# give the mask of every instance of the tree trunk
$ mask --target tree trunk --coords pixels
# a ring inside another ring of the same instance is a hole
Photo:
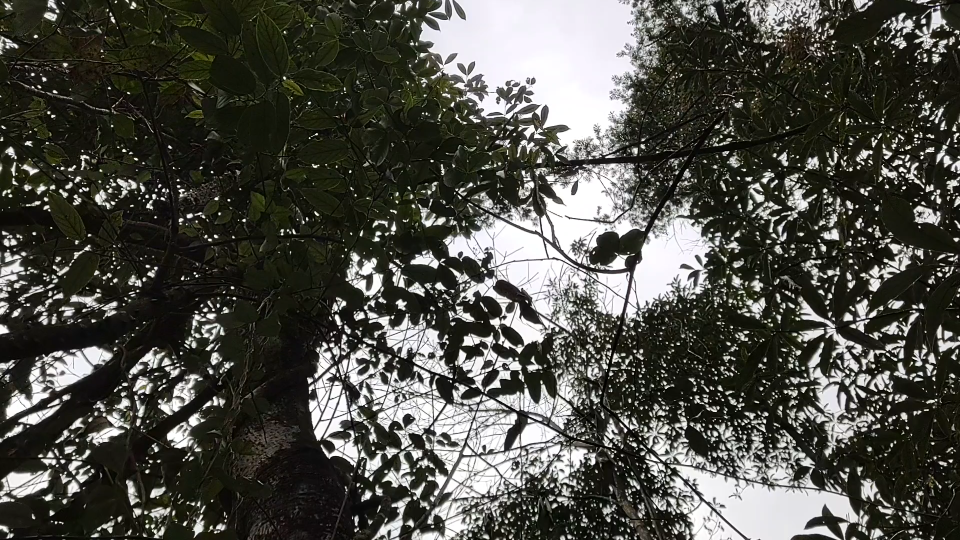
[[[233,433],[234,456],[229,471],[234,478],[256,481],[270,489],[268,494],[258,497],[249,493],[233,502],[230,520],[241,540],[350,540],[354,536],[350,503],[347,499],[347,480],[321,449],[313,430],[309,404],[309,378],[316,368],[316,339],[300,328],[295,332],[284,331],[279,338],[249,338],[248,349],[249,366],[259,367],[267,376],[252,394],[255,413],[250,415],[250,406],[238,421]]]

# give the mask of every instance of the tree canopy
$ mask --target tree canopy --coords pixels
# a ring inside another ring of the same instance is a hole
[[[626,50],[636,69],[618,79],[618,96],[627,105],[609,130],[576,146],[580,163],[605,167],[616,182],[604,185],[612,207],[596,219],[602,233],[583,247],[595,263],[634,268],[618,251],[682,218],[702,235],[707,250],[699,268],[688,267],[693,289],[676,289],[661,302],[612,310],[602,304],[603,290],[574,281],[560,286],[559,319],[573,328],[566,345],[554,348],[558,363],[585,386],[573,392],[580,407],[606,410],[608,422],[597,436],[618,439],[616,424],[638,430],[618,447],[627,451],[644,439],[644,463],[662,464],[680,451],[689,452],[671,471],[692,466],[736,479],[847,495],[851,508],[812,517],[806,538],[954,538],[959,532],[956,496],[957,288],[957,121],[960,116],[957,5],[877,0],[860,7],[846,2],[670,2],[634,3],[636,44]],[[619,469],[633,495],[628,497],[651,538],[670,538],[674,531],[655,531],[656,516],[697,498],[694,486],[682,485],[645,505],[643,490],[659,485],[626,462]],[[554,489],[548,474],[535,486],[555,495],[591,491],[604,472],[596,466],[588,478]],[[588,182],[595,171],[585,166],[570,183]],[[505,509],[520,499],[505,496]]]
[[[385,522],[405,536],[446,527],[436,510],[451,496],[440,484],[458,467],[445,454],[465,444],[445,431],[465,417],[485,422],[487,402],[508,404],[515,394],[556,395],[557,382],[537,341],[526,342],[510,324],[541,321],[528,296],[495,276],[492,253],[450,252],[453,239],[469,237],[500,212],[543,212],[553,192],[540,168],[553,167],[563,126],[549,126],[548,109],[532,102],[530,83],[510,82],[496,90],[496,106],[486,111],[480,103],[492,93],[470,64],[463,77],[442,71],[455,60],[434,54],[420,32],[464,11],[453,0],[379,1],[174,0],[131,2],[120,0],[18,0],[3,3],[0,106],[3,278],[0,282],[0,362],[3,366],[2,474],[10,487],[0,505],[0,524],[13,536],[124,536],[178,538],[352,538],[355,518],[364,534],[376,535]]]
[[[7,488],[0,503],[2,533],[18,537],[266,538],[337,539],[454,534],[470,539],[512,537],[692,538],[700,528],[694,513],[705,507],[715,524],[726,519],[685,473],[693,468],[752,483],[844,494],[853,512],[824,509],[807,538],[955,538],[960,515],[956,501],[957,315],[957,122],[960,112],[957,5],[880,0],[858,7],[848,3],[654,2],[634,5],[637,44],[626,50],[636,69],[618,79],[618,96],[627,106],[609,129],[565,152],[546,106],[533,102],[533,78],[490,90],[473,65],[433,54],[421,31],[465,12],[454,0],[349,0],[318,3],[274,0],[12,0],[0,19],[0,226],[4,269],[0,285],[0,364],[3,370],[0,463]],[[467,248],[474,233],[503,220],[540,241],[579,273],[554,284],[550,308],[501,275],[495,252]],[[679,218],[699,229],[707,249],[688,281],[642,307],[630,303],[646,241]],[[552,233],[561,187],[577,188],[599,170],[615,176],[596,236],[570,243]],[[455,524],[441,515],[460,485],[473,487],[480,471],[500,480],[459,503]],[[598,274],[624,278],[617,309],[608,309]]]

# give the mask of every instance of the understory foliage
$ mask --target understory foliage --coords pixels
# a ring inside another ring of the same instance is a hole
[[[355,522],[366,536],[444,532],[443,508],[462,452],[496,419],[508,417],[507,450],[526,425],[512,404],[523,394],[535,402],[557,396],[557,381],[539,341],[525,340],[514,327],[542,323],[528,295],[495,275],[493,252],[453,252],[451,242],[468,238],[499,213],[541,214],[555,196],[541,170],[555,165],[561,127],[546,125],[548,109],[532,102],[530,85],[512,81],[492,93],[470,64],[455,69],[420,38],[423,28],[465,13],[453,1],[147,0],[11,0],[0,15],[0,230],[3,276],[0,280],[0,400],[0,475],[6,481],[0,513],[3,535],[44,537],[285,538],[350,538]]]
[[[681,218],[701,234],[706,251],[698,268],[687,267],[692,289],[676,289],[659,302],[610,311],[598,289],[573,282],[559,285],[558,321],[571,331],[553,351],[573,387],[574,408],[602,412],[604,423],[578,426],[595,437],[582,453],[588,460],[615,446],[622,461],[631,449],[664,479],[688,466],[763,483],[846,495],[851,508],[826,508],[799,538],[956,538],[960,533],[957,461],[960,322],[956,313],[960,255],[958,159],[960,104],[960,7],[954,3],[873,0],[869,2],[634,2],[636,44],[626,50],[636,69],[618,79],[618,96],[627,105],[611,129],[577,145],[578,157],[605,167],[616,182],[604,184],[614,210],[597,218],[603,232],[588,246],[593,260],[630,270],[633,261],[617,252],[630,241],[614,227],[627,222],[654,232]],[[548,502],[570,493],[606,494],[611,515],[620,504],[610,489],[593,491],[602,470],[566,486],[534,465],[515,496],[507,490],[492,508],[509,510],[534,497]],[[674,529],[656,531],[656,513],[679,508],[697,492],[683,482],[645,506],[642,490],[652,485],[626,466],[619,468],[650,538],[675,538]],[[583,536],[600,526],[585,504],[573,508]],[[529,521],[520,528],[535,537],[553,537]],[[593,171],[586,169],[570,182],[588,182]],[[727,535],[740,533],[727,523]]]

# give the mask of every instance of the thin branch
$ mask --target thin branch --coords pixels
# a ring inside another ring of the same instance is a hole
[[[124,241],[165,252],[169,242],[169,230],[153,223],[134,221],[124,221],[118,234]],[[49,211],[39,206],[28,206],[10,210],[0,211],[0,230],[36,225],[44,227],[56,234],[60,234]],[[204,263],[205,246],[194,245],[195,239],[183,234],[177,234],[175,243],[178,249],[177,254],[198,263]],[[89,230],[97,230],[104,222],[104,217],[85,212],[81,207],[80,214],[85,226]]]
[[[537,231],[521,226],[491,211],[470,199],[464,198],[464,201],[492,217],[505,223],[521,231],[541,239],[548,245],[556,250],[561,254],[568,264],[585,271],[613,275],[627,273],[631,270],[626,269],[615,270],[603,268],[592,267],[579,262],[566,253],[557,243],[549,239],[543,234]]]
[[[636,156],[593,158],[577,160],[567,160],[561,163],[562,167],[573,168],[587,166],[618,164],[640,164],[657,162],[684,157],[711,155],[748,149],[784,140],[804,133],[809,128],[810,122],[787,131],[777,134],[761,138],[741,141],[736,141],[706,148],[695,148],[690,150],[666,151]],[[540,168],[547,167],[552,165],[539,164],[534,166]]]
[[[118,346],[111,359],[80,380],[70,385],[70,398],[49,416],[0,442],[0,478],[5,478],[20,466],[23,461],[44,453],[75,422],[92,413],[98,403],[109,397],[125,379],[130,370],[153,349],[159,336],[180,317],[180,313],[173,313],[156,320],[142,329],[123,345]]]
[[[27,93],[43,99],[59,103],[69,107],[101,115],[111,115],[115,114],[114,110],[101,108],[82,101],[66,96],[55,94],[31,87],[16,80],[11,79],[6,82],[11,85]]]
[[[676,175],[673,181],[661,198],[656,208],[649,218],[643,232],[642,242],[647,242],[655,225],[666,205],[673,196],[677,187],[700,149],[726,114],[725,112],[717,116],[701,135],[692,149],[687,152],[687,156]],[[613,360],[622,337],[636,267],[642,258],[642,245],[641,250],[634,256],[628,257],[628,287],[612,344],[609,359],[603,376],[601,398],[601,402],[605,404],[609,381],[609,375],[613,364]]]
[[[139,326],[171,310],[180,300],[175,294],[163,298],[142,298],[126,306],[113,314],[96,321],[80,321],[71,323],[33,326],[18,332],[12,332],[0,335],[0,363],[6,363],[22,359],[35,357],[61,351],[75,350],[90,347],[109,345]]]
[[[169,270],[173,265],[171,264],[177,250],[174,240],[179,232],[179,196],[177,186],[173,178],[167,154],[167,150],[157,119],[157,112],[147,97],[146,102],[150,116],[148,125],[151,129],[156,144],[168,195],[168,201],[170,214],[169,225],[169,234],[168,241],[162,261],[158,268],[150,287],[155,290],[159,290],[167,279]]]

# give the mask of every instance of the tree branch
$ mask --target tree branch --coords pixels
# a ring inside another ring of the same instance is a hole
[[[88,347],[108,345],[145,323],[171,310],[175,310],[181,295],[158,298],[141,298],[124,307],[116,313],[96,321],[82,321],[64,324],[42,325],[28,328],[24,330],[0,335],[0,364],[56,352],[81,349]]]
[[[667,151],[636,156],[592,158],[577,160],[567,160],[561,163],[561,166],[572,168],[586,166],[617,164],[633,164],[654,163],[672,159],[682,158],[690,156],[702,156],[743,150],[787,139],[802,134],[810,127],[809,123],[781,133],[762,138],[726,143],[721,145],[696,149],[673,151]]]
[[[147,222],[133,221],[124,221],[118,234],[127,241],[163,252],[168,248],[169,231],[164,227]],[[39,206],[29,206],[11,210],[0,211],[0,230],[37,225],[59,232],[49,211]],[[206,247],[193,245],[196,240],[184,234],[178,234],[176,240],[177,254],[196,262],[203,263]],[[84,226],[89,230],[98,230],[103,223],[104,217],[80,211]]]
[[[156,320],[142,329],[123,345],[119,346],[110,359],[87,376],[70,385],[68,392],[70,398],[49,416],[18,433],[0,442],[0,478],[4,478],[18,468],[24,461],[42,454],[76,421],[92,413],[97,404],[110,396],[125,379],[130,370],[156,345],[157,338],[181,314],[171,313]]]
[[[113,110],[101,108],[69,97],[51,93],[31,87],[16,80],[8,79],[7,83],[29,94],[73,108],[101,115],[111,115],[115,114]]]

